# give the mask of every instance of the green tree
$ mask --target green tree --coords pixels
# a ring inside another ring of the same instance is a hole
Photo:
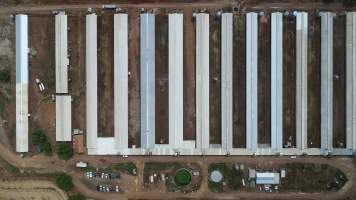
[[[10,82],[10,71],[5,69],[4,70],[0,70],[0,80],[1,82],[6,83]]]
[[[71,176],[70,176],[66,174],[59,174],[56,178],[56,183],[59,188],[67,192],[72,190],[74,186],[72,180]]]
[[[68,200],[85,200],[86,199],[85,196],[81,195],[82,194],[78,194],[76,195],[70,196]]]
[[[43,144],[42,146],[43,152],[46,154],[44,155],[51,156],[52,154],[52,150],[50,145],[49,142],[47,142]]]
[[[38,145],[43,144],[47,142],[47,138],[45,134],[44,134],[42,130],[37,130],[39,129],[35,130],[32,133],[32,142],[34,145]]]
[[[73,155],[73,151],[72,146],[68,143],[59,143],[57,146],[57,155],[59,159],[65,160],[69,160]]]
[[[349,7],[351,7],[355,5],[356,4],[356,0],[344,0],[343,2],[344,6]]]

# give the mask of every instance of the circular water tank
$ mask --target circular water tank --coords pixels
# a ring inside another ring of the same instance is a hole
[[[223,174],[219,171],[217,170],[215,170],[211,172],[210,177],[211,181],[217,183],[221,182],[223,178]]]

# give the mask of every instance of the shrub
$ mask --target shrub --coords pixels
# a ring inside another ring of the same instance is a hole
[[[8,70],[0,70],[0,81],[4,83],[6,83],[10,82],[10,71]]]
[[[68,143],[61,143],[57,145],[57,150],[56,150],[58,158],[64,160],[70,160],[68,159],[72,158],[73,154],[72,146]]]
[[[46,153],[44,154],[48,156],[52,155],[52,150],[50,144],[47,142],[43,144],[42,146],[43,152]]]
[[[344,0],[343,2],[344,6],[349,7],[351,7],[355,5],[356,4],[356,0]]]
[[[59,188],[67,192],[73,189],[74,186],[72,180],[71,176],[64,174],[59,174],[56,178],[56,183]]]
[[[39,145],[46,156],[51,156],[52,152],[51,146],[49,142],[48,143],[47,138],[45,134],[42,130],[38,130],[38,129],[32,132],[31,140],[34,145]]]
[[[45,134],[44,134],[42,130],[34,130],[32,134],[32,143],[35,145],[39,145],[43,144],[47,142],[47,138]]]
[[[70,196],[68,200],[85,200],[86,199],[83,195],[79,194],[71,196]]]

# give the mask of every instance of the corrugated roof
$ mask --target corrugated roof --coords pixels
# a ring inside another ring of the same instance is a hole
[[[86,16],[86,118],[87,148],[96,148],[97,144],[98,115],[97,110],[97,14],[90,14]]]
[[[115,148],[128,148],[128,14],[115,14],[114,17],[114,103],[114,122]]]
[[[57,94],[56,99],[56,141],[70,141],[72,140],[71,135],[71,128],[72,130],[71,121],[72,117],[71,116],[71,96],[68,95],[64,96],[58,96]]]
[[[28,15],[16,15],[16,152],[28,152],[28,78],[29,74],[28,63]]]
[[[258,27],[258,17],[257,13],[247,13],[246,16],[246,149],[256,149],[258,146],[258,101],[258,93],[257,89],[258,85]]]
[[[55,55],[56,67],[55,65],[56,71],[56,93],[68,93],[68,69],[69,61],[68,57],[67,40],[67,15],[63,12],[61,12],[55,16]]]
[[[140,89],[141,95],[141,148],[153,148],[155,144],[155,14],[146,13],[140,15],[141,22],[140,27],[140,61],[141,85]]]
[[[223,13],[221,17],[221,63],[221,129],[222,147],[228,151],[233,147],[233,74],[233,38],[233,13]]]
[[[257,172],[256,175],[256,184],[280,184],[280,177],[279,173],[263,172]]]
[[[209,14],[205,13],[199,13],[195,15],[196,17],[196,142],[197,148],[208,149],[209,147],[210,130],[209,115]]]
[[[169,14],[169,78],[169,143],[171,148],[179,148],[183,146],[183,14],[176,14]]]

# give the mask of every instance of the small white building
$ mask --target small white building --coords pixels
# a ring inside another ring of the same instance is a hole
[[[79,161],[76,163],[76,167],[79,168],[84,168],[88,167],[88,163],[87,162]]]
[[[276,172],[257,172],[256,175],[256,184],[269,185],[276,185],[280,184],[280,174]]]

